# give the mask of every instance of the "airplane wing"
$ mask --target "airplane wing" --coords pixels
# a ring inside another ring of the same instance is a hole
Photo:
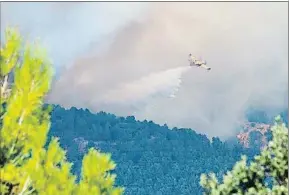
[[[207,65],[203,63],[200,67],[205,68],[207,70],[211,70],[211,68],[207,66]]]

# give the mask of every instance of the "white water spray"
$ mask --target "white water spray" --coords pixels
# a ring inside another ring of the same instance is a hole
[[[190,67],[176,67],[178,68],[173,68],[163,71],[158,72],[154,72],[130,83],[127,83],[120,85],[116,88],[111,90],[106,93],[101,97],[101,101],[106,103],[121,104],[125,104],[144,103],[149,101],[152,99],[160,97],[174,98],[180,87],[182,82],[182,75],[189,70]]]

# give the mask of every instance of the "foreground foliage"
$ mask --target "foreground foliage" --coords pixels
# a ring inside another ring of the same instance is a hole
[[[232,171],[228,172],[223,178],[223,183],[219,184],[215,174],[210,174],[208,178],[205,174],[201,176],[201,184],[206,190],[206,194],[220,195],[227,194],[249,194],[253,195],[257,194],[264,195],[273,194],[280,195],[284,195],[288,194],[288,130],[282,121],[279,115],[276,119],[275,125],[272,128],[273,139],[269,142],[268,146],[261,153],[255,157],[254,161],[247,165],[246,160],[246,156],[243,156],[241,161],[237,162]]]
[[[1,81],[0,140],[0,194],[19,194],[23,195],[34,194],[83,194],[106,195],[110,194],[117,195],[123,193],[123,188],[114,187],[115,175],[109,172],[115,168],[115,164],[111,160],[110,154],[103,154],[94,149],[90,149],[83,159],[82,164],[80,181],[76,183],[76,177],[70,172],[72,164],[66,160],[66,153],[60,146],[57,138],[52,138],[47,147],[45,147],[48,132],[50,128],[50,117],[51,107],[47,106],[43,106],[43,100],[50,87],[52,74],[51,65],[45,57],[44,52],[37,44],[31,45],[27,44],[23,51],[21,47],[22,44],[20,34],[9,28],[6,32],[6,42],[1,48],[0,64],[1,72]]]

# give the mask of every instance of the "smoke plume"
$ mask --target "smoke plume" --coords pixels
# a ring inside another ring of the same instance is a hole
[[[48,8],[38,7],[39,17],[34,18],[32,8],[20,8],[15,15],[6,13],[4,21],[12,21],[31,34],[41,37],[48,43],[53,60],[58,68],[67,65],[65,70],[54,84],[51,92],[49,102],[58,103],[64,106],[88,107],[93,111],[105,110],[120,115],[129,115],[134,114],[136,118],[152,120],[158,123],[166,123],[170,126],[188,127],[205,134],[225,138],[235,134],[234,130],[237,124],[245,120],[245,110],[250,107],[267,109],[273,112],[277,112],[287,106],[288,78],[288,16],[287,3],[253,2],[191,2],[135,3],[110,3],[79,3],[63,4],[59,3],[49,4]],[[210,72],[194,67],[180,74],[181,70],[188,65],[187,57],[189,53],[204,59],[212,69]],[[179,89],[177,93],[173,92],[173,88]]]

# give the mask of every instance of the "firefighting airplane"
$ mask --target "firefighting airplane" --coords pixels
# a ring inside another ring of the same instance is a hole
[[[195,66],[204,68],[209,71],[210,70],[212,69],[205,64],[207,64],[206,61],[204,61],[196,59],[196,57],[192,56],[191,52],[189,55],[189,59],[188,60],[190,64],[188,65],[191,66]]]

